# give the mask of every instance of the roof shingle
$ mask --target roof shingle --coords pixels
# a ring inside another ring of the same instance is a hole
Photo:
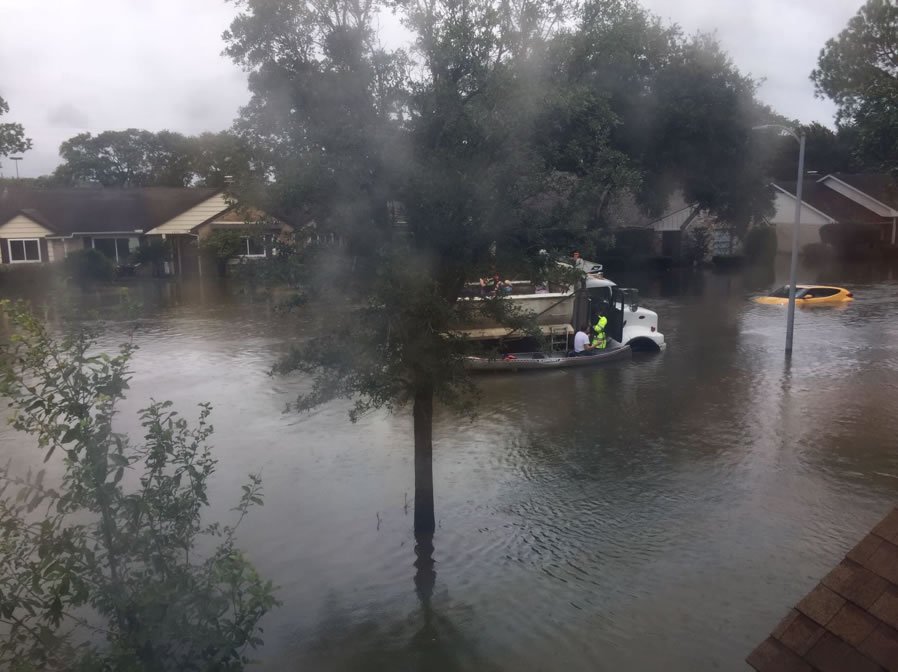
[[[145,232],[167,221],[216,194],[219,190],[206,188],[179,188],[157,187],[121,189],[101,188],[42,188],[7,186],[0,188],[0,225],[21,212],[60,236],[80,233]]]
[[[748,656],[747,663],[760,672],[790,672],[795,669],[810,672],[879,672],[884,669],[898,671],[898,544],[898,509],[894,509],[849,552],[844,560],[821,581],[783,620],[769,637]]]

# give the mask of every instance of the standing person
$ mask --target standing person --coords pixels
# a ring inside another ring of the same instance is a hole
[[[593,330],[594,330],[594,337],[592,342],[592,346],[597,349],[604,349],[607,344],[607,337],[605,331],[608,321],[604,314],[604,308],[599,308],[597,312],[598,318]]]
[[[592,354],[594,354],[594,347],[589,343],[588,328],[588,324],[583,323],[574,338],[574,350],[575,356],[582,356]]]

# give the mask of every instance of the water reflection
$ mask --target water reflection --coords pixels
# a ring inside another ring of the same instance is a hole
[[[802,268],[800,280],[848,285],[858,297],[845,311],[803,310],[796,314],[795,353],[790,367],[783,360],[785,310],[751,303],[750,298],[787,280],[788,258],[771,271],[726,273],[690,270],[613,279],[641,290],[645,304],[659,312],[669,351],[598,369],[483,377],[479,416],[470,422],[438,409],[435,417],[437,537],[414,542],[407,508],[413,469],[409,415],[371,414],[354,426],[346,421],[347,404],[332,404],[302,416],[280,412],[309,383],[300,376],[273,379],[265,375],[271,363],[319,314],[282,315],[266,300],[251,302],[218,285],[150,283],[131,289],[143,307],[132,391],[121,416],[124,424],[150,397],[171,398],[188,418],[197,401],[212,401],[215,451],[221,461],[209,494],[223,519],[247,473],[262,469],[267,502],[240,535],[261,570],[279,585],[284,607],[267,617],[263,669],[648,670],[738,669],[745,655],[898,497],[898,454],[892,449],[898,426],[893,400],[898,392],[898,283],[888,266]],[[25,469],[35,453],[6,427],[0,429],[3,456]],[[122,296],[100,292],[81,296],[78,307],[114,315]],[[113,347],[133,325],[113,322],[103,347]]]
[[[417,604],[403,618],[397,618],[395,609],[380,607],[376,616],[358,620],[356,607],[341,600],[336,592],[331,593],[317,627],[298,657],[268,660],[263,669],[312,669],[333,672],[396,670],[447,672],[466,670],[483,670],[487,672],[499,669],[479,653],[477,645],[456,622],[464,623],[471,620],[471,608],[450,600],[448,588],[437,591],[433,538],[421,538],[414,548],[413,579]]]

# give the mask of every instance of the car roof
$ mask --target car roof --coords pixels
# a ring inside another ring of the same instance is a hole
[[[824,285],[812,285],[796,284],[796,288],[803,289],[812,289],[816,288],[825,289],[830,289],[842,291],[848,291],[841,287]]]

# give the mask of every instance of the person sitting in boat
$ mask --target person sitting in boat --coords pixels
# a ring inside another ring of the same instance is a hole
[[[480,278],[481,296],[491,296],[496,294],[500,284],[499,274],[495,274],[494,276],[484,278]]]
[[[598,318],[594,327],[593,326],[594,336],[592,342],[592,346],[597,349],[604,349],[607,344],[607,337],[605,331],[608,321],[604,314],[604,309],[600,307],[597,311]]]
[[[574,337],[574,356],[585,356],[595,354],[596,350],[590,342],[588,334],[588,324],[583,323]]]

